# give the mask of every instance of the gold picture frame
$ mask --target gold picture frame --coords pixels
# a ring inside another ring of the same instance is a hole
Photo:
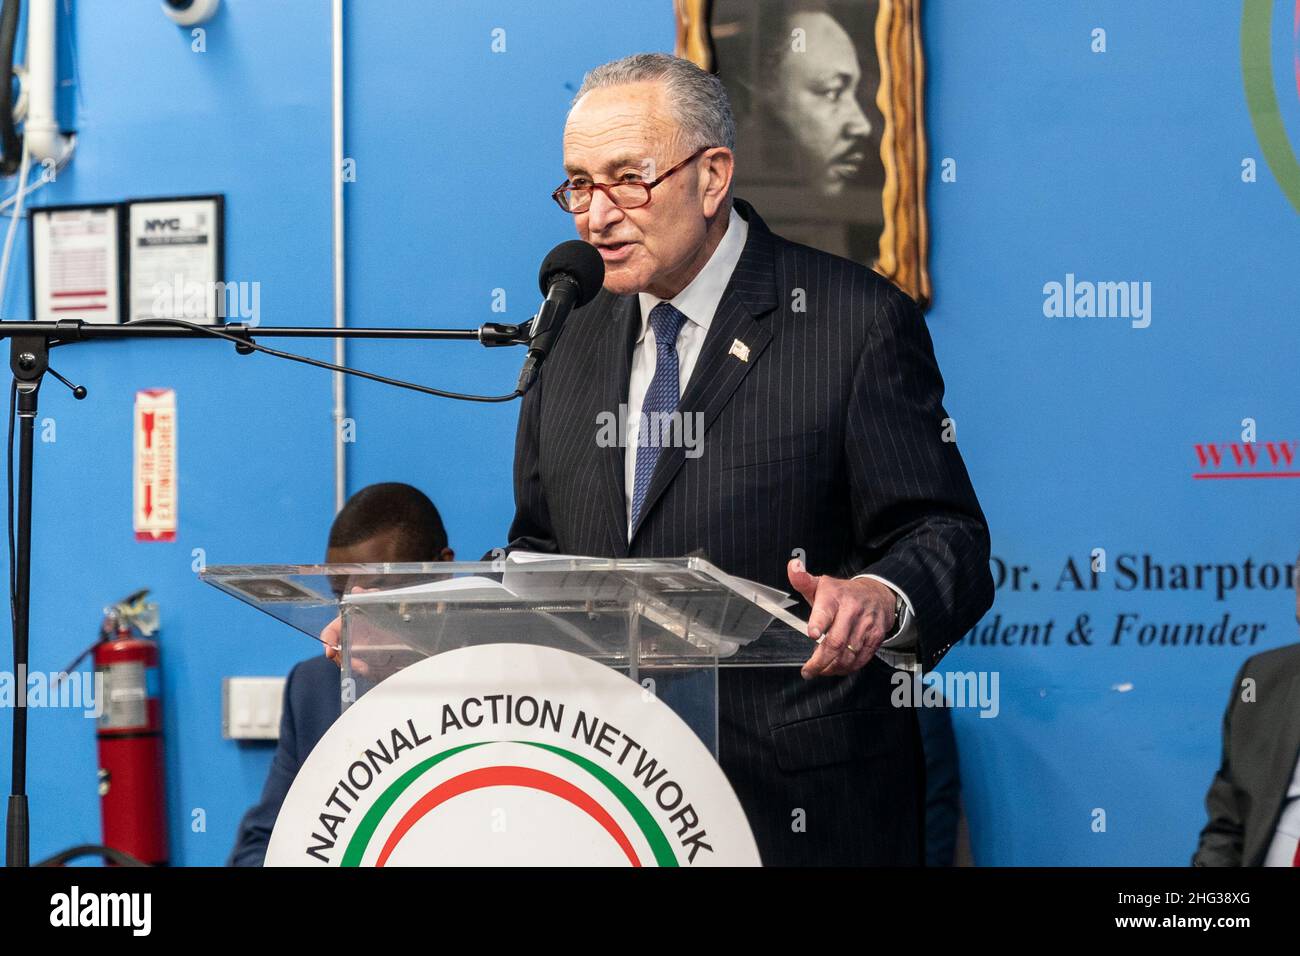
[[[874,42],[879,80],[874,103],[883,121],[879,136],[883,183],[880,187],[881,217],[877,252],[871,266],[899,286],[925,308],[933,298],[928,265],[928,227],[925,191],[927,163],[923,91],[924,70],[920,25],[920,0],[863,0],[877,5],[874,27]],[[677,55],[691,60],[706,70],[717,72],[712,21],[714,0],[674,0]]]

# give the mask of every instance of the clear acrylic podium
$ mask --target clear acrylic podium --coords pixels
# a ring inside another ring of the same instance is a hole
[[[611,667],[644,686],[677,713],[716,757],[718,736],[717,674],[720,666],[799,666],[811,655],[811,642],[784,610],[780,593],[728,575],[697,557],[666,559],[519,558],[513,555],[498,561],[384,565],[214,566],[200,573],[200,578],[319,641],[321,633],[337,618],[341,661],[340,688],[344,708],[385,678],[422,659],[466,646],[511,643],[537,645],[571,652]]]

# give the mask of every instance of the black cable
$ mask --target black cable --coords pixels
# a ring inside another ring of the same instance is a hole
[[[13,116],[14,107],[13,96],[13,56],[21,4],[21,0],[3,0],[3,7],[0,11],[0,153],[0,175],[9,176],[16,172],[21,162],[22,140],[17,131]]]
[[[6,864],[11,865],[27,865],[29,821],[25,792],[26,783],[27,687],[20,675],[17,693],[22,696],[15,701],[12,730],[11,775],[11,791],[7,802],[6,839]],[[7,451],[7,477],[9,568],[11,627],[14,674],[21,675],[17,634],[17,589],[13,468],[16,413],[17,378],[11,383]]]
[[[230,341],[243,348],[328,370],[349,374],[388,385],[404,388],[433,396],[465,401],[488,403],[505,403],[521,396],[518,389],[507,395],[495,396],[482,396],[442,390],[326,362],[260,345],[245,337],[222,331],[215,327],[176,319],[158,319],[150,318],[121,323],[125,326],[164,324],[187,328]]]
[[[440,390],[259,345],[251,340],[251,334],[236,335],[213,327],[176,319],[149,319],[129,322],[123,325],[150,324],[171,325],[207,334],[234,343],[241,352],[258,351],[276,357],[324,369],[353,375],[373,381],[438,397],[485,403],[505,403],[521,396],[519,390],[500,396],[483,396]],[[17,673],[17,591],[13,464],[18,383],[16,377],[11,384],[7,458],[8,538],[9,552],[11,625],[14,642],[15,668]],[[26,710],[20,706],[15,712],[13,761],[14,765],[15,793],[20,792],[17,766],[25,762]],[[10,795],[9,843],[13,840],[15,814],[22,811],[19,822],[25,835],[26,821],[25,804],[15,804],[17,797]],[[60,864],[70,856],[87,852],[97,852],[99,848],[78,847],[43,862],[47,864]],[[115,859],[105,854],[111,862],[124,863],[128,860]],[[69,342],[49,342],[51,348],[61,344]],[[23,726],[21,737],[19,733],[20,719]]]
[[[35,864],[36,867],[61,867],[78,858],[85,856],[101,857],[108,863],[126,867],[144,867],[149,865],[124,851],[101,845],[81,844],[62,851]]]
[[[9,583],[11,615],[11,634],[16,636],[16,606],[17,596],[16,573],[16,553],[14,525],[14,498],[13,465],[14,430],[16,418],[17,379],[11,382],[7,451],[7,465],[8,517],[7,521],[9,560]]]

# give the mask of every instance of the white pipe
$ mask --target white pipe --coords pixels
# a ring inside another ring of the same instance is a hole
[[[18,224],[23,214],[24,197],[27,190],[27,177],[30,160],[30,156],[24,144],[22,151],[17,180],[17,186],[12,197],[14,204],[14,208],[3,246],[3,252],[0,256],[0,314],[7,314],[4,310],[8,285],[10,258]]]
[[[53,159],[60,164],[66,160],[72,149],[71,139],[59,131],[55,107],[56,61],[56,0],[30,0],[27,15],[27,34],[28,46],[26,63],[28,104],[24,135],[26,147],[35,163]]]
[[[341,329],[346,326],[345,303],[345,241],[343,164],[344,160],[343,73],[343,0],[333,0],[332,27],[333,104],[332,109],[333,133],[332,168],[333,198],[333,286],[334,326]],[[346,501],[346,446],[343,428],[346,417],[346,374],[333,372],[333,397],[335,512],[341,511]],[[334,340],[334,365],[346,365],[346,343],[342,337]]]

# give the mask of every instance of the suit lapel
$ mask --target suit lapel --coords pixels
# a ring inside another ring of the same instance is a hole
[[[639,325],[636,295],[619,296],[612,307],[600,348],[598,367],[601,371],[599,411],[610,411],[618,417],[620,408],[626,404],[629,384],[632,348]],[[613,557],[626,557],[628,552],[626,495],[624,472],[624,450],[619,442],[598,450],[603,502]]]
[[[772,235],[751,207],[742,200],[735,200],[737,209],[750,225],[745,247],[725,290],[678,408],[683,415],[700,414],[703,429],[696,433],[701,440],[749,372],[761,358],[773,336],[768,324],[759,320],[777,305],[774,271],[774,243]],[[685,449],[678,444],[661,450],[641,511],[641,519],[632,534],[633,540],[658,500],[671,484],[685,460]],[[625,372],[622,385],[626,396],[627,376]],[[732,353],[736,343],[740,343],[739,355]]]
[[[1269,780],[1267,785],[1266,802],[1260,809],[1257,818],[1261,823],[1248,837],[1253,846],[1243,847],[1243,861],[1248,865],[1261,865],[1272,839],[1282,804],[1296,766],[1297,757],[1300,752],[1300,673],[1292,677],[1284,702],[1276,737],[1276,743],[1269,766]]]

